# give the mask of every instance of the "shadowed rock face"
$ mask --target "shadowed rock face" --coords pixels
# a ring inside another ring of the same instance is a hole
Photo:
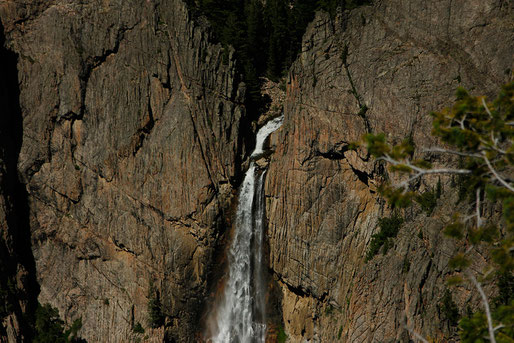
[[[445,288],[444,281],[449,271],[446,264],[455,246],[439,234],[455,207],[455,190],[451,190],[447,178],[442,178],[445,194],[430,218],[416,208],[401,214],[408,219],[386,255],[380,254],[366,264],[364,259],[372,234],[378,233],[377,220],[390,212],[376,193],[376,187],[384,177],[384,170],[361,154],[346,151],[348,143],[359,139],[368,130],[387,133],[393,142],[411,136],[417,147],[432,145],[430,112],[450,105],[457,86],[462,85],[476,94],[494,95],[511,76],[514,43],[512,4],[502,1],[384,1],[337,15],[334,21],[326,15],[318,15],[303,38],[302,52],[290,70],[283,128],[272,137],[277,147],[270,164],[266,187],[270,253],[270,265],[283,287],[283,319],[292,342],[307,340],[322,341],[370,342],[409,341],[402,324],[406,317],[407,322],[428,337],[440,337],[443,333],[451,334],[438,307]],[[462,310],[467,304],[477,304],[477,299],[466,289],[454,298]],[[421,191],[437,183],[436,177],[420,184]]]
[[[139,322],[147,327],[147,292],[151,278],[160,295],[168,329],[167,340],[192,341],[199,330],[198,319],[206,295],[207,281],[214,252],[225,225],[224,210],[230,205],[232,184],[239,181],[241,155],[244,149],[239,122],[246,115],[241,105],[245,89],[235,81],[233,60],[223,65],[221,47],[210,45],[206,29],[193,23],[181,1],[4,1],[0,6],[0,16],[5,29],[8,47],[18,55],[19,100],[24,125],[17,167],[28,192],[33,250],[41,289],[38,301],[56,306],[67,323],[82,316],[83,328],[79,335],[91,342],[119,342],[137,338],[131,327]],[[145,331],[154,341],[163,340],[163,328]]]
[[[22,116],[19,101],[19,93],[16,54],[4,47],[5,39],[3,32],[3,27],[0,20],[0,62],[2,66],[0,73],[0,106],[2,113],[0,117],[0,310],[2,317],[0,324],[0,341],[16,342],[29,341],[31,337],[29,314],[34,311],[38,291],[35,279],[35,271],[34,260],[31,249],[30,229],[28,219],[28,209],[27,193],[19,178],[17,171],[17,163],[22,141]]]

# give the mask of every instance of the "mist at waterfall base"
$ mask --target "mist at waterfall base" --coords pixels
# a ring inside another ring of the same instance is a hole
[[[268,122],[257,132],[256,146],[252,154],[250,165],[239,191],[239,199],[236,213],[235,230],[231,245],[227,253],[228,265],[228,271],[223,292],[216,308],[212,311],[208,320],[210,336],[206,341],[216,343],[264,343],[266,338],[266,310],[265,306],[266,286],[263,275],[264,271],[263,264],[264,204],[264,197],[263,188],[266,170],[259,170],[254,161],[263,153],[263,146],[268,136],[281,126],[284,117],[279,117]]]

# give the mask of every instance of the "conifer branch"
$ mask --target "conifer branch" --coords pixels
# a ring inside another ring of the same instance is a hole
[[[485,99],[486,98],[482,97],[482,103],[486,111],[490,117],[492,120],[493,118],[492,113],[490,111],[485,101]]]
[[[475,157],[480,158],[482,157],[478,154],[468,153],[454,150],[439,148],[441,147],[433,147],[424,149],[423,148],[423,152],[430,152],[445,153],[452,154],[464,157]]]
[[[481,190],[482,189],[478,188],[476,190],[476,210],[477,224],[477,228],[480,228],[482,225],[482,220],[480,214],[480,194]]]
[[[473,274],[466,270],[466,274],[480,294],[484,307],[488,325],[488,329],[490,342],[495,343],[496,343],[494,332],[495,330],[493,327],[493,325],[489,302],[485,293],[479,281],[475,278]]]
[[[485,161],[488,167],[498,181],[504,186],[511,191],[514,192],[514,187],[512,186],[501,177],[494,168],[491,163],[487,157],[485,152],[482,152],[484,161]]]
[[[425,175],[432,174],[470,174],[472,170],[464,169],[441,168],[429,169],[425,169],[415,166],[411,162],[407,160],[403,161],[399,161],[392,158],[387,154],[383,156],[378,158],[377,160],[383,160],[392,164],[396,166],[403,165],[417,172],[418,173],[412,176],[398,184],[399,187],[406,187],[413,181]]]

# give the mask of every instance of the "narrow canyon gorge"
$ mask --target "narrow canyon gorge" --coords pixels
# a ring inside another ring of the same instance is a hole
[[[452,105],[458,86],[493,99],[503,85],[514,79],[514,2],[507,0],[379,0],[334,12],[317,11],[302,36],[300,48],[284,78],[261,89],[271,101],[257,118],[246,100],[251,88],[241,75],[236,49],[218,42],[206,17],[195,14],[183,0],[0,0],[0,275],[0,296],[6,299],[0,323],[0,342],[29,342],[33,338],[33,316],[39,303],[54,306],[67,328],[80,318],[79,338],[88,342],[262,342],[410,342],[414,339],[407,327],[437,342],[459,341],[458,334],[440,309],[452,269],[447,265],[458,244],[441,233],[457,208],[466,213],[469,204],[461,201],[451,176],[425,178],[415,186],[422,191],[441,186],[442,193],[430,214],[416,206],[402,210],[403,223],[389,248],[367,260],[366,255],[381,219],[394,213],[377,188],[384,180],[395,177],[364,150],[351,147],[367,133],[383,133],[395,144],[408,137],[417,148],[435,146],[430,113]],[[451,294],[460,312],[480,307],[480,296],[466,283]],[[484,218],[501,218],[500,205],[489,204],[484,210]],[[487,258],[477,252],[472,259],[479,269]],[[416,155],[437,162],[439,157],[419,151]]]

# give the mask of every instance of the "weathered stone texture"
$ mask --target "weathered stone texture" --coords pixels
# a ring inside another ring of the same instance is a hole
[[[151,278],[161,294],[170,339],[192,341],[199,330],[198,317],[206,295],[207,277],[217,242],[224,224],[223,213],[233,195],[231,183],[239,178],[239,162],[243,147],[238,126],[244,116],[243,101],[244,87],[235,82],[233,59],[223,65],[221,47],[210,44],[207,29],[192,21],[184,4],[174,0],[150,1],[94,0],[16,1],[0,3],[0,17],[6,32],[8,47],[19,56],[20,105],[23,117],[23,142],[19,156],[18,169],[27,187],[32,235],[38,280],[41,286],[39,301],[56,306],[67,323],[82,316],[83,328],[79,334],[91,342],[125,342],[143,336],[132,333],[132,326],[139,322],[147,328],[147,292]],[[165,330],[147,330],[150,340],[161,341]]]
[[[18,55],[19,122],[11,133],[0,138],[0,251],[18,260],[10,237],[16,228],[30,229],[40,291],[39,302],[55,305],[68,324],[82,316],[81,336],[92,342],[127,342],[145,337],[132,331],[133,324],[142,323],[149,341],[195,341],[215,253],[223,230],[246,148],[240,123],[247,125],[243,108],[244,86],[238,82],[231,54],[227,66],[222,61],[222,47],[210,45],[208,32],[199,20],[195,23],[180,0],[9,0],[0,2],[0,19],[9,49]],[[514,43],[513,3],[501,0],[375,0],[373,5],[338,14],[333,20],[324,14],[317,15],[304,37],[301,54],[291,69],[285,102],[283,127],[270,138],[276,151],[270,158],[266,187],[270,266],[281,287],[284,325],[291,341],[393,342],[409,340],[402,321],[431,338],[454,334],[445,324],[439,306],[453,244],[440,235],[440,228],[448,221],[456,199],[447,179],[442,179],[446,191],[430,218],[416,208],[402,213],[407,219],[390,251],[364,264],[364,256],[379,217],[391,214],[375,189],[385,175],[381,166],[359,153],[347,151],[347,144],[360,138],[368,130],[387,133],[392,142],[411,136],[418,147],[432,144],[428,112],[449,105],[456,87],[460,84],[476,93],[491,95],[512,76]],[[150,279],[156,283],[166,316],[166,329],[147,328],[147,294]],[[17,316],[29,302],[26,298],[6,321],[10,341],[21,339]],[[20,289],[26,288],[33,266],[26,262],[9,271]],[[463,287],[454,298],[460,308],[479,303],[469,290]],[[31,212],[25,217],[9,212],[20,205]],[[26,186],[27,196],[17,191],[20,179]],[[420,190],[434,184],[436,179],[420,183]],[[22,218],[21,223],[7,221],[8,216]],[[17,144],[6,149],[11,135]],[[13,123],[7,119],[0,132]],[[486,215],[498,215],[493,207]]]
[[[386,255],[380,254],[366,264],[364,258],[372,235],[378,231],[378,217],[388,216],[390,211],[377,194],[376,187],[384,175],[377,163],[360,153],[346,152],[347,143],[360,139],[367,130],[367,121],[372,132],[385,132],[393,143],[410,136],[417,147],[433,145],[429,112],[450,105],[457,86],[462,85],[476,94],[492,95],[510,78],[513,67],[514,27],[512,3],[502,1],[419,1],[384,0],[347,12],[339,13],[333,21],[325,14],[318,14],[303,38],[302,52],[290,70],[283,127],[271,137],[277,146],[270,163],[266,187],[270,253],[270,265],[283,287],[284,324],[292,342],[317,341],[378,342],[409,341],[403,325],[404,321],[428,337],[451,335],[438,308],[448,272],[447,263],[454,246],[439,233],[455,206],[455,191],[446,192],[432,216],[428,217],[417,208],[401,213],[408,219]],[[476,297],[463,288],[454,299],[463,308],[477,303]],[[437,178],[420,183],[420,190],[435,184]],[[445,190],[449,190],[448,179],[442,178]],[[360,114],[364,105],[368,108],[364,119]]]

